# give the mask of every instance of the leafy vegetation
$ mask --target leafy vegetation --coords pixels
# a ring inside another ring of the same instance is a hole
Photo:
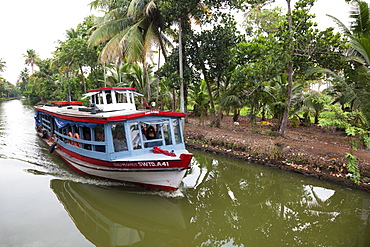
[[[351,173],[350,177],[356,184],[360,184],[360,171],[357,164],[357,157],[354,155],[350,153],[348,153],[347,152],[346,157],[348,161],[347,167],[349,172]]]
[[[66,30],[65,40],[60,40],[50,59],[40,59],[36,50],[29,49],[24,54],[26,68],[21,72],[16,87],[0,76],[0,97],[8,97],[23,94],[32,104],[54,100],[79,99],[88,89],[111,86],[128,86],[136,88],[146,96],[141,103],[155,101],[158,108],[176,110],[188,109],[200,118],[201,124],[205,116],[211,116],[211,126],[221,126],[223,114],[233,114],[236,123],[243,108],[248,110],[248,115],[255,124],[258,117],[280,119],[279,134],[284,135],[288,119],[293,119],[295,125],[309,125],[313,123],[341,128],[349,135],[361,136],[365,144],[369,145],[368,131],[370,119],[369,54],[370,31],[369,7],[366,2],[357,0],[349,1],[353,6],[351,25],[347,27],[333,16],[342,33],[335,33],[333,28],[319,30],[310,12],[315,0],[298,0],[293,7],[290,0],[286,0],[286,12],[281,8],[268,9],[270,0],[229,1],[223,0],[189,0],[185,1],[161,0],[93,0],[90,5],[104,14],[100,17],[88,16],[77,27]],[[232,14],[238,11],[244,13],[245,21],[237,23]],[[0,58],[0,73],[6,69],[6,63]],[[325,85],[324,90],[314,90],[314,85]]]

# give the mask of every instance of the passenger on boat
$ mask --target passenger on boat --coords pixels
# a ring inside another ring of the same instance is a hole
[[[131,126],[131,133],[133,148],[136,149],[140,149],[142,148],[140,138],[141,140],[140,136],[139,129],[137,129],[137,123]],[[142,135],[143,141],[146,141],[147,139],[145,135],[145,132],[142,131],[145,129],[141,128]]]
[[[101,127],[96,127],[95,130],[95,141],[100,142],[105,142],[104,129]],[[101,152],[105,152],[106,151],[105,149],[105,145],[95,145],[95,151]]]
[[[83,139],[86,140],[91,141],[91,139],[90,128],[86,127],[83,127]],[[83,144],[83,148],[86,149],[91,150],[91,145],[89,144]]]
[[[117,152],[129,150],[128,149],[126,141],[126,137],[125,137],[123,132],[121,131],[116,131],[113,135],[113,137],[114,151]]]
[[[104,136],[104,132],[100,131],[98,132],[97,132],[95,140],[100,142],[104,142],[105,140]]]
[[[155,128],[151,125],[147,128],[147,129],[145,133],[148,140],[157,139]]]
[[[107,93],[109,94],[106,94],[106,96],[107,104],[111,104],[112,102],[112,98],[111,94]]]

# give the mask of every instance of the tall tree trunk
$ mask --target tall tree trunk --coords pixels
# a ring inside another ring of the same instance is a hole
[[[211,126],[214,126],[216,122],[216,118],[215,107],[213,99],[211,87],[208,76],[206,75],[205,68],[203,73],[204,75],[207,88],[207,90],[210,102],[210,108],[211,122]]]
[[[184,101],[184,92],[183,73],[183,56],[182,37],[182,20],[180,17],[179,24],[179,35],[178,40],[179,38],[179,68],[180,86],[180,110],[181,112],[185,112]]]
[[[83,66],[80,66],[80,70],[82,78],[83,87],[84,89],[84,93],[88,92],[87,91],[86,86],[86,82],[82,67]]]
[[[66,77],[68,85],[68,89],[67,102],[68,106],[70,104],[71,98],[70,84],[69,79],[69,70],[67,69],[66,73]]]
[[[240,115],[240,109],[239,109],[235,107],[234,109],[233,122],[237,122]]]
[[[151,99],[151,90],[150,86],[149,77],[147,65],[146,60],[144,60],[143,63],[143,71],[144,75],[147,88],[147,102],[149,103]]]
[[[292,89],[292,83],[293,67],[292,62],[289,62],[287,70],[288,82],[287,93],[287,97],[286,106],[284,110],[283,117],[281,123],[279,132],[281,135],[285,135],[289,115],[290,105],[291,107]]]
[[[174,111],[176,111],[176,92],[175,88],[172,88],[172,94],[173,98],[172,109]]]
[[[291,103],[292,93],[293,72],[293,64],[291,60],[288,64],[287,71],[288,80],[287,95],[286,107],[284,110],[284,112],[280,127],[279,133],[284,136],[286,131],[289,113]],[[292,19],[291,4],[291,0],[285,0],[287,1],[288,9],[288,14],[289,34],[289,48],[291,48],[293,40],[292,37]]]
[[[223,115],[221,107],[218,107],[216,117],[215,115],[215,119],[213,125],[214,127],[219,128],[221,127],[221,121],[223,117]]]
[[[166,62],[168,58],[167,55],[167,51],[165,49],[162,38],[159,38],[159,43],[160,47],[159,51],[160,53],[161,49],[164,57],[165,62]]]

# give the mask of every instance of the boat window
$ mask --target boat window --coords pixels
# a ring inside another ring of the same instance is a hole
[[[162,120],[140,122],[136,122],[130,123],[130,139],[134,148],[132,149],[151,148],[155,146],[173,145],[175,140],[175,144],[179,144],[183,142],[181,135],[181,127],[179,119],[173,120],[172,124],[173,130],[171,128],[171,123],[169,119],[160,119]]]
[[[176,144],[178,144],[182,143],[181,133],[179,119],[176,119],[174,120],[173,121],[174,134],[175,138]]]
[[[94,130],[95,137],[95,141],[102,142],[106,141],[105,140],[104,131],[103,127],[99,126],[97,127],[95,127]]]
[[[97,94],[97,104],[103,104],[103,96],[101,92]]]
[[[128,103],[127,97],[126,93],[115,92],[117,93],[115,94],[116,96],[117,103]]]
[[[91,129],[88,127],[82,127],[82,135],[81,139],[91,141]],[[89,144],[83,144],[82,148],[83,147],[85,149],[91,150],[91,145]]]
[[[91,103],[94,104],[98,104],[98,94],[96,94],[92,96],[91,99]]]
[[[105,142],[104,129],[103,127],[99,126],[94,128],[94,135],[95,141],[100,142]],[[100,152],[105,152],[105,143],[102,143],[102,145],[94,145],[94,150]]]
[[[113,124],[111,127],[112,134],[113,138],[114,151],[117,152],[124,151],[128,150],[126,137],[124,127],[122,123],[117,123],[119,124]]]
[[[132,122],[134,123],[130,123],[130,129],[131,139],[133,147],[133,149],[141,149],[142,147],[141,137],[140,139],[141,135],[143,139],[145,142],[146,138],[145,135],[142,133],[145,133],[144,126],[142,125],[141,124],[139,129],[139,123],[137,122]]]
[[[82,127],[75,127],[75,131],[74,132],[73,137],[78,140],[81,139],[80,132],[81,134]],[[74,145],[78,147],[81,147],[81,143],[79,141],[75,141]]]
[[[51,126],[50,128],[50,121],[51,117],[47,115],[42,114],[41,116],[41,120],[42,128],[48,130],[50,130]]]
[[[112,104],[112,96],[110,90],[106,90],[105,92],[106,100],[107,104]]]
[[[165,144],[168,145],[172,145],[172,137],[170,129],[169,123],[164,123],[162,129],[163,127],[163,133],[165,141]]]
[[[162,135],[163,137],[162,130],[162,124],[157,124],[153,125],[153,124],[151,125],[146,125],[146,130],[145,134],[146,134],[147,141],[144,142],[144,146],[147,148],[153,147],[156,146],[160,146],[164,145]]]

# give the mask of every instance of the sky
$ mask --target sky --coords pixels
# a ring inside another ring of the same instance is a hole
[[[6,70],[0,74],[11,83],[15,84],[22,70],[26,67],[23,54],[29,49],[34,49],[41,59],[51,58],[56,46],[58,40],[65,40],[66,30],[77,27],[78,24],[83,22],[84,18],[92,13],[88,4],[93,0],[65,0],[61,1],[51,0],[1,0],[0,7],[0,23],[1,27],[0,46],[0,56],[6,63]],[[324,29],[331,26],[337,26],[326,14],[332,15],[345,22],[350,10],[350,5],[343,0],[317,0],[311,12],[316,14],[317,17],[316,22],[320,23],[320,28]],[[286,0],[276,0],[274,4],[286,7]]]
[[[65,0],[61,1],[53,0],[1,0],[0,5],[0,23],[1,27],[0,46],[0,56],[6,63],[6,71],[0,74],[8,81],[15,84],[22,70],[26,67],[23,54],[29,49],[34,49],[41,59],[51,58],[56,46],[58,40],[65,40],[66,30],[77,27],[78,24],[83,22],[84,18],[91,14],[89,4],[92,0]]]

